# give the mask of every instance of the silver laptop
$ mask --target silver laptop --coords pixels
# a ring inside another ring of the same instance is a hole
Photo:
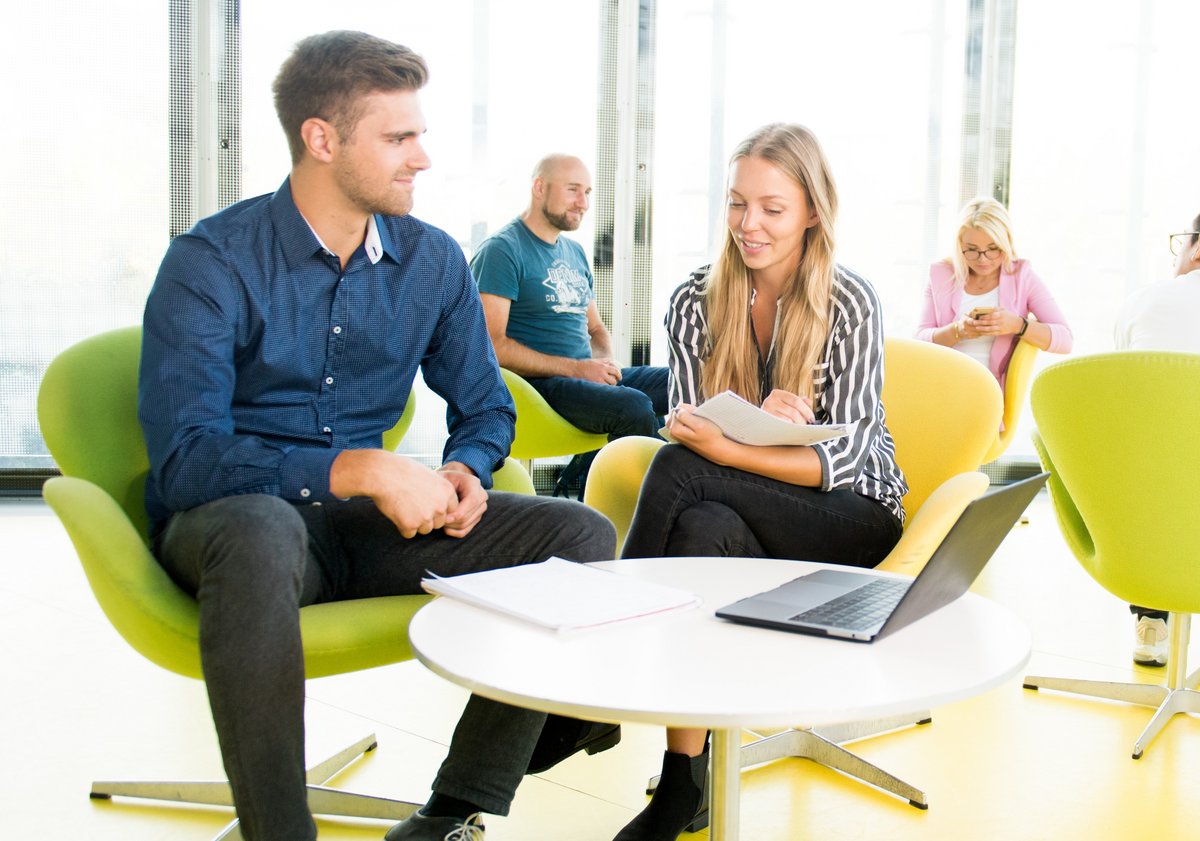
[[[946,605],[965,593],[1049,476],[1044,473],[992,490],[969,504],[916,578],[893,578],[862,571],[826,569],[811,573],[768,591],[741,600],[716,611],[716,616],[740,623],[866,642],[876,641]]]

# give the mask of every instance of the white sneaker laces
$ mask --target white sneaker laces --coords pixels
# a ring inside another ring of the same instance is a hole
[[[484,827],[482,823],[482,814],[477,812],[471,815],[459,826],[444,836],[444,841],[484,841]]]

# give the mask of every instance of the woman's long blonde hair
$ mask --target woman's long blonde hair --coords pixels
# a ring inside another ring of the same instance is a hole
[[[778,333],[775,339],[775,386],[803,396],[813,396],[813,373],[823,354],[829,330],[831,290],[834,276],[834,231],[837,209],[836,187],[825,156],[813,133],[801,125],[776,123],[764,126],[745,139],[731,155],[730,165],[742,157],[756,157],[771,163],[801,187],[819,220],[804,233],[802,258],[795,275],[782,291]],[[705,282],[707,324],[711,347],[702,369],[701,392],[707,398],[728,389],[757,404],[768,395],[761,393],[758,355],[747,307],[751,292],[751,278],[733,234],[727,225],[722,248]]]
[[[987,196],[976,198],[970,201],[962,208],[951,254],[946,260],[953,268],[955,280],[959,285],[966,285],[970,266],[962,252],[962,233],[969,228],[984,232],[1004,253],[1003,270],[1011,274],[1016,256],[1013,244],[1011,220],[1005,207],[997,200]]]

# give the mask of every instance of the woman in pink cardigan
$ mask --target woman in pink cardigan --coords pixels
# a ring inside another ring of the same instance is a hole
[[[963,207],[955,248],[949,257],[932,264],[917,338],[961,350],[987,366],[1003,388],[1007,367],[1017,341],[1024,341],[1053,353],[1068,353],[1072,348],[1073,335],[1051,293],[1025,260],[1015,258],[1009,216],[1003,205],[991,198],[976,198]]]

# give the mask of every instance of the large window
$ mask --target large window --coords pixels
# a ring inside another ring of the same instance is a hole
[[[1126,293],[1168,275],[1173,263],[1167,245],[1167,234],[1184,230],[1200,210],[1200,111],[1194,107],[1200,67],[1196,59],[1195,33],[1200,30],[1200,4],[1184,0],[1160,0],[1154,3],[1109,3],[1104,14],[1079,15],[1068,4],[1023,4],[1018,20],[1011,206],[1021,251],[1031,259],[1072,317],[1078,354],[1111,350],[1113,322]]]
[[[736,141],[769,121],[800,121],[817,132],[831,160],[840,191],[839,258],[872,280],[883,302],[888,333],[912,335],[930,262],[948,251],[962,194],[963,124],[968,15],[999,0],[924,0],[846,4],[766,0],[751,5],[725,0],[642,1],[637,8],[653,17],[654,153],[647,162],[653,187],[651,361],[666,359],[661,324],[668,295],[689,271],[711,259],[721,218],[726,160]],[[169,235],[169,5],[119,0],[100,5],[47,0],[6,11],[0,54],[10,112],[20,116],[0,166],[0,469],[49,465],[35,420],[35,391],[44,366],[62,347],[99,330],[136,322]],[[1194,0],[1100,0],[1081,14],[1077,3],[1018,1],[1011,62],[1011,157],[1006,170],[1018,249],[1051,286],[1074,328],[1077,354],[1108,350],[1116,311],[1127,293],[1170,272],[1165,234],[1181,230],[1200,209],[1195,46],[1200,7]],[[288,154],[271,102],[270,81],[293,44],[305,35],[331,28],[364,29],[409,45],[428,58],[432,79],[422,96],[433,168],[418,179],[415,214],[449,231],[468,252],[523,208],[532,164],[550,150],[579,154],[596,169],[603,13],[614,0],[444,0],[438,4],[260,0],[240,7],[242,74],[242,195],[274,191],[288,171]],[[444,432],[441,402],[422,390],[419,417],[405,449],[437,458]],[[595,232],[591,215],[575,236],[591,254]],[[1009,454],[1030,458],[1027,421]],[[29,38],[33,32],[53,32],[49,41]]]
[[[968,2],[833,4],[764,0],[751,6],[716,0],[659,7],[654,305],[659,325],[671,290],[714,253],[727,157],[740,138],[767,121],[796,121],[816,131],[831,161],[840,193],[839,260],[872,280],[884,304],[886,332],[907,337],[914,332],[930,263],[949,252],[959,209]],[[1014,78],[1010,196],[1018,250],[1050,285],[1076,334],[1075,354],[1110,350],[1116,309],[1129,292],[1169,273],[1166,234],[1180,230],[1200,211],[1200,174],[1196,154],[1200,115],[1192,105],[1197,81],[1194,33],[1200,30],[1200,4],[1185,0],[1135,4],[1106,0],[1080,15],[1077,3],[1018,2],[1014,68],[1000,68]],[[1032,460],[1028,413],[1007,455]],[[659,362],[666,354],[660,337],[653,348]],[[1041,353],[1039,366],[1057,358]]]
[[[659,4],[657,150],[655,189],[655,303],[660,325],[670,292],[693,269],[711,260],[724,222],[724,182],[728,158],[734,146],[754,129],[769,122],[798,122],[814,131],[827,153],[839,190],[838,260],[871,279],[883,302],[889,333],[912,334],[929,261],[936,254],[938,223],[956,212],[965,4],[938,2],[835,4],[767,0],[751,5],[715,0],[709,3]],[[657,359],[666,359],[661,341],[655,347]]]
[[[35,4],[19,3],[6,10],[0,42],[0,70],[10,124],[0,157],[0,377],[0,469],[48,468],[50,463],[36,423],[36,390],[45,366],[61,349],[93,332],[139,322],[145,298],[168,239],[167,11],[165,5],[123,0],[100,4],[48,0]]]
[[[1200,30],[1200,4],[1187,0],[1159,0],[1153,3],[1108,2],[1082,16],[1072,3],[1026,3],[1019,8],[1016,44],[1011,199],[1018,248],[1053,290],[1075,332],[1075,355],[1113,350],[1113,324],[1122,301],[1132,290],[1169,276],[1173,265],[1167,242],[1168,234],[1184,230],[1200,210],[1200,112],[1194,107],[1198,72],[1194,34]],[[1114,411],[1123,411],[1131,384],[1113,384]],[[1027,416],[1013,444],[1031,451]],[[1056,358],[1041,353],[1041,366]]]

